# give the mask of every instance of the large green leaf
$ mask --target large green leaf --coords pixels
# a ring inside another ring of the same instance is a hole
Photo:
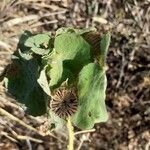
[[[78,88],[78,102],[79,104],[78,109],[76,113],[73,117],[73,121],[76,126],[82,129],[88,129],[93,127],[95,123],[101,122],[105,122],[108,118],[108,115],[106,109],[105,102],[105,98],[106,82],[106,78],[104,70],[100,69],[101,68],[97,65],[93,63],[89,63],[91,64],[86,65],[81,71],[79,75]]]
[[[37,80],[39,76],[39,68],[37,60],[30,55],[23,58],[22,56],[26,55],[24,54],[21,56],[14,56],[12,59],[12,63],[10,67],[7,71],[7,73],[5,79],[5,85],[8,90],[8,92],[12,94],[18,101],[19,102],[24,103],[27,108],[27,112],[32,115],[35,116],[41,115],[45,113],[46,111],[46,105],[47,97],[43,90],[38,83]],[[28,60],[24,59],[27,58],[28,58]]]
[[[80,69],[81,67],[90,62],[91,58],[90,53],[90,46],[79,34],[72,32],[74,33],[64,33],[57,36],[56,37],[54,43],[54,47],[57,55],[60,55],[62,61],[69,61],[66,63],[70,64],[69,69],[76,70]]]
[[[51,47],[52,45],[52,41],[51,37],[47,34],[38,34],[33,36],[32,36],[27,39],[24,44],[26,45],[24,46],[30,47],[33,52],[40,55],[44,55],[49,53],[52,49]]]

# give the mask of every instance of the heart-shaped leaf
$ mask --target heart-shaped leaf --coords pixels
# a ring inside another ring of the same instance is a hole
[[[57,54],[61,56],[61,60],[63,61],[67,61],[69,67],[71,67],[68,69],[74,70],[78,70],[82,68],[82,66],[90,62],[91,58],[90,53],[90,46],[79,34],[75,33],[64,33],[60,35],[59,35],[55,38],[54,45],[54,46],[56,53]]]
[[[84,66],[79,75],[78,88],[78,105],[79,103],[78,109],[76,113],[73,117],[73,121],[76,126],[82,129],[86,129],[93,128],[94,124],[100,122],[104,122],[108,119],[108,115],[106,110],[105,101],[106,80],[105,72],[97,65],[93,63],[87,64],[89,65]]]
[[[32,115],[35,116],[41,115],[45,113],[46,111],[46,105],[47,97],[43,90],[38,83],[37,80],[39,76],[39,66],[37,60],[30,55],[27,60],[24,58],[20,56],[14,56],[12,59],[12,63],[10,67],[7,72],[5,79],[5,85],[8,90],[8,92],[12,94],[18,101],[19,102],[24,103],[27,108],[27,112]],[[30,60],[29,58],[30,56]]]

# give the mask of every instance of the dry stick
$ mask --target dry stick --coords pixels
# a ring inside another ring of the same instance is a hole
[[[0,98],[0,102],[1,100],[3,104],[4,103],[6,106],[10,106],[11,107],[19,110],[22,111],[23,109],[16,104],[12,102],[11,101],[6,99],[7,98],[1,97]]]
[[[118,81],[116,87],[117,88],[119,88],[121,84],[121,81],[124,75],[124,69],[127,63],[125,59],[124,51],[123,50],[122,57],[122,63],[121,70]]]
[[[78,150],[80,150],[84,141],[84,139],[82,137],[79,145],[77,149]]]
[[[39,143],[43,143],[43,141],[39,139],[38,139],[28,136],[17,135],[16,138],[19,140],[28,140]]]
[[[2,41],[0,41],[0,47],[4,48],[4,49],[9,51],[10,53],[11,46],[8,44]]]
[[[0,134],[4,136],[13,142],[17,143],[18,141],[12,137],[7,134],[9,133],[2,131],[1,130]]]
[[[69,134],[69,141],[67,149],[69,150],[73,150],[74,148],[74,133],[73,128],[70,117],[69,117],[67,122],[67,126]]]
[[[150,148],[150,140],[145,146],[145,150],[149,150]]]
[[[22,17],[15,18],[6,22],[5,21],[4,27],[6,28],[7,27],[11,27],[18,24],[26,22],[33,20],[38,20],[44,17],[48,17],[49,16],[61,14],[66,13],[67,10],[63,10],[59,11],[50,13],[47,13],[41,16],[35,15],[30,15]]]
[[[32,131],[33,131],[42,136],[45,136],[45,134],[39,132],[39,131],[32,127],[28,125],[21,120],[9,113],[5,110],[1,108],[0,109],[0,114],[7,116],[8,118],[15,121],[25,127],[31,130]],[[47,134],[54,138],[58,140],[62,143],[65,143],[60,139],[56,137],[56,136],[51,133]]]
[[[95,129],[91,129],[89,130],[85,130],[73,133],[75,134],[73,135],[77,135],[86,133],[95,132]]]
[[[21,120],[17,118],[11,114],[9,113],[5,110],[1,108],[0,109],[0,114],[7,116],[8,118],[15,121],[25,127],[37,133],[39,133],[36,129],[28,125]]]
[[[28,140],[33,141],[39,143],[43,143],[43,141],[39,139],[33,138],[29,136],[25,136],[19,135],[11,128],[8,126],[9,130],[12,134],[15,138],[16,136],[16,139],[21,140],[26,140],[27,141]]]
[[[32,150],[32,146],[30,141],[31,140],[27,139],[26,142],[28,146],[29,150]]]
[[[76,135],[88,133],[95,132],[95,129],[91,129],[89,130],[85,130],[77,132],[73,135]],[[80,150],[85,140],[83,137],[84,136],[83,134],[79,145],[77,149],[78,150]]]
[[[32,25],[31,28],[34,28],[45,25],[57,23],[59,21],[57,20],[53,20],[51,21],[50,21],[42,23],[42,22]]]
[[[45,13],[45,14],[41,16],[35,15],[30,15],[22,17],[15,18],[7,21],[6,23],[5,21],[4,27],[6,28],[7,27],[11,27],[18,24],[33,20],[38,20],[44,17],[46,17],[56,15],[66,13],[67,10],[65,9],[62,10],[49,13]],[[41,6],[41,5],[42,4],[38,5]]]
[[[29,21],[34,20],[38,20],[39,18],[39,16],[37,15],[27,15],[29,16],[20,17],[10,20],[6,22],[5,23],[5,27],[11,27],[18,24]]]
[[[12,130],[10,130],[13,135],[14,136],[19,140],[28,140],[39,143],[43,143],[43,141],[39,139],[34,138],[29,136],[18,135],[15,131],[10,128]]]
[[[85,139],[85,135],[82,135],[80,143],[77,149],[78,150],[80,150],[85,140],[86,142],[87,140],[88,139],[90,134],[88,133],[87,132],[87,137]]]
[[[44,3],[38,4],[40,3],[36,3],[33,5],[38,7],[42,8],[40,7],[51,9],[55,11],[60,9],[60,7],[59,7],[56,5],[51,5],[53,4],[49,5]],[[62,9],[63,8],[61,8],[61,9]]]

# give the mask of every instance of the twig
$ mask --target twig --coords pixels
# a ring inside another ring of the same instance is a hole
[[[123,78],[124,74],[124,69],[127,63],[125,59],[124,51],[123,50],[122,57],[122,63],[121,70],[118,81],[116,87],[118,89],[120,87],[122,78]]]
[[[145,146],[145,150],[149,150],[150,148],[150,140]]]
[[[15,18],[7,21],[8,22],[5,22],[4,26],[5,28],[14,26],[15,25],[26,22],[34,20],[38,20],[44,17],[45,17],[61,14],[66,13],[67,10],[60,10],[62,11],[58,11],[50,13],[45,13],[45,14],[41,16],[35,15],[30,15],[22,17]]]
[[[39,18],[39,16],[37,15],[27,15],[29,16],[20,17],[10,20],[6,22],[5,23],[5,27],[11,27],[15,25],[29,21],[34,20],[38,20]]]
[[[75,132],[74,135],[77,135],[87,133],[95,132],[95,129],[89,129],[91,130],[86,130]]]
[[[32,146],[30,140],[28,139],[26,139],[27,144],[29,148],[29,150],[32,150]]]
[[[6,50],[10,51],[11,47],[11,46],[6,43],[2,41],[0,41],[0,47],[4,48]]]
[[[21,120],[9,113],[5,110],[1,108],[0,109],[0,114],[3,115],[7,116],[8,118],[15,121],[25,127],[31,130],[32,131],[33,131],[39,134],[39,132],[34,128],[28,125]]]
[[[38,22],[38,23],[31,26],[31,28],[36,28],[36,27],[45,25],[57,23],[59,21],[57,20],[51,20],[53,21],[43,22]]]
[[[55,11],[60,9],[60,7],[59,7],[55,5],[50,4],[52,5],[50,5],[43,3],[38,4],[40,3],[34,3],[34,6],[36,6],[40,8],[43,7],[44,8],[53,9],[51,10]],[[61,8],[61,9],[62,9],[63,8]]]
[[[78,150],[80,150],[83,144],[84,140],[82,137],[79,145],[77,149]]]
[[[97,22],[103,24],[107,24],[108,22],[106,19],[99,16],[94,16],[93,18],[93,22]]]
[[[33,138],[29,136],[18,135],[13,129],[8,126],[8,128],[11,133],[16,139],[21,140],[28,140],[39,143],[43,143],[43,141],[39,139]]]
[[[39,139],[34,138],[29,136],[18,135],[15,137],[19,140],[28,140],[39,143],[43,143],[43,141]]]
[[[8,118],[14,121],[15,121],[28,129],[35,132],[36,133],[42,136],[46,136],[47,135],[43,133],[40,133],[39,131],[32,127],[28,125],[21,120],[17,118],[11,114],[9,113],[5,110],[1,108],[0,109],[0,114],[7,116]],[[48,135],[56,139],[62,143],[65,143],[63,141],[51,133],[46,134]]]
[[[0,102],[1,100],[3,104],[4,103],[5,106],[10,106],[11,107],[19,110],[22,111],[23,109],[16,104],[11,101],[6,99],[7,98],[1,97],[0,98]]]
[[[80,150],[84,142],[84,141],[88,141],[89,137],[90,134],[88,132],[87,135],[88,136],[82,135],[79,146],[78,146],[77,150]]]
[[[7,132],[1,131],[0,134],[4,136],[13,142],[16,142],[17,144],[18,141],[10,136],[9,136]]]
[[[69,141],[67,149],[69,150],[73,150],[74,148],[73,149],[74,145],[74,134],[73,127],[71,121],[71,120],[72,119],[68,118],[67,126],[69,134]]]

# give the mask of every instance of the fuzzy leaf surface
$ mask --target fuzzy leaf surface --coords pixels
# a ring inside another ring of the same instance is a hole
[[[82,129],[88,129],[93,128],[94,124],[100,122],[104,122],[108,119],[108,115],[106,110],[105,101],[106,80],[105,72],[97,65],[93,63],[89,63],[91,64],[86,65],[81,71],[79,75],[78,88],[78,102],[79,104],[78,109],[76,113],[73,117],[73,121],[76,126]]]
[[[6,76],[4,80],[5,81],[5,85],[9,93],[10,93],[15,97],[18,102],[25,104],[26,108],[27,107],[26,111],[31,115],[36,116],[44,114],[46,111],[46,105],[47,97],[43,90],[40,86],[37,81],[39,74],[39,68],[37,60],[31,56],[29,56],[27,61],[25,58],[24,58],[20,56],[14,56],[12,59],[12,63],[10,68],[8,70]]]
[[[67,61],[69,67],[71,67],[68,69],[77,70],[81,68],[81,67],[90,62],[91,58],[90,53],[90,46],[79,34],[75,33],[64,33],[57,36],[56,37],[54,42],[54,46],[56,53],[57,54],[61,56],[61,60],[63,61]]]

